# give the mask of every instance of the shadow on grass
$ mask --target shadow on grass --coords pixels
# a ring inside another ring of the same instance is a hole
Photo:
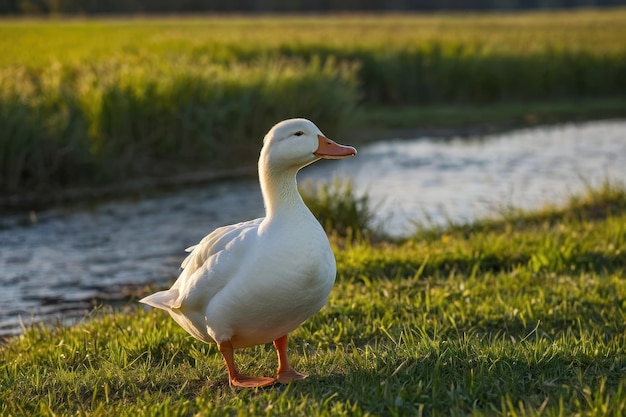
[[[466,276],[494,273],[509,272],[521,267],[527,267],[534,272],[539,272],[545,270],[556,273],[575,270],[579,273],[588,272],[612,274],[623,271],[626,264],[626,252],[620,251],[614,251],[610,253],[604,253],[589,251],[583,251],[565,255],[559,253],[543,258],[537,258],[534,252],[521,253],[514,255],[507,253],[474,253],[470,254],[458,253],[443,256],[438,259],[414,258],[401,260],[381,257],[362,261],[357,267],[339,268],[338,280],[353,280],[360,281],[364,277],[370,280],[394,277],[411,278],[416,275],[436,277],[447,276],[452,272]]]
[[[591,392],[603,391],[603,395],[613,395],[619,388],[623,375],[616,365],[616,358],[600,359],[593,355],[546,351],[499,354],[467,354],[451,349],[445,349],[437,354],[429,354],[423,358],[397,358],[377,368],[324,376],[311,376],[305,381],[287,386],[276,386],[266,389],[277,391],[296,402],[309,401],[318,404],[321,409],[331,409],[337,404],[354,404],[363,412],[378,415],[413,415],[419,412],[440,413],[480,411],[490,413],[504,406],[505,401],[537,410],[542,407],[564,407],[570,410],[589,404]]]

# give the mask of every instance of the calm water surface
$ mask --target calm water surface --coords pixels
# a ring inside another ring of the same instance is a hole
[[[444,141],[425,138],[413,140],[390,140],[359,149],[358,157],[338,164],[327,164],[324,170],[314,168],[302,172],[301,178],[316,180],[328,180],[335,176],[353,178],[358,192],[367,192],[373,201],[379,204],[378,221],[383,223],[386,231],[394,235],[406,235],[415,230],[415,223],[445,224],[449,221],[464,222],[498,213],[512,207],[531,209],[550,203],[564,203],[570,196],[583,192],[588,185],[597,186],[607,179],[622,183],[626,178],[626,121],[611,121],[522,130],[480,138],[454,138]]]
[[[13,216],[0,218],[0,335],[18,334],[22,325],[40,321],[70,322],[82,316],[97,303],[125,303],[136,289],[149,284],[164,288],[175,278],[186,247],[193,245],[216,227],[263,215],[262,199],[256,180],[226,182],[137,201],[110,202],[90,209],[54,210],[38,213],[34,216]],[[622,183],[626,177],[626,121],[607,121],[547,128],[529,129],[475,139],[430,140],[426,138],[411,140],[389,140],[360,148],[358,158],[314,164],[300,172],[299,180],[330,180],[335,176],[352,178],[359,192],[367,192],[378,206],[377,219],[391,235],[405,235],[414,230],[415,223],[443,224],[448,221],[468,221],[496,213],[507,207],[535,208],[549,202],[561,203],[569,196],[583,191],[587,184],[598,185],[607,179]],[[349,138],[337,138],[339,142],[350,144]]]

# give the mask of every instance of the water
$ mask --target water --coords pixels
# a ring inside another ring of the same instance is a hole
[[[83,317],[96,304],[126,303],[138,289],[150,284],[163,288],[175,278],[186,247],[193,245],[216,227],[263,215],[262,199],[256,180],[226,182],[135,201],[111,202],[90,209],[52,210],[29,216],[0,217],[0,335],[19,334],[22,325],[40,321],[72,322]],[[299,173],[299,180],[329,180],[336,176],[353,178],[358,192],[367,191],[374,202],[379,202],[377,220],[383,223],[387,232],[396,235],[410,234],[416,222],[442,224],[448,221],[468,221],[492,214],[505,207],[536,208],[548,202],[559,203],[572,194],[582,191],[587,184],[598,185],[607,179],[622,181],[626,178],[626,121],[609,121],[547,128],[530,129],[474,139],[429,140],[425,138],[413,140],[390,140],[360,148],[358,158],[315,164]],[[348,145],[350,140],[336,138]]]
[[[94,305],[102,303],[112,304],[124,302],[138,289],[152,283],[164,286],[175,278],[186,247],[195,244],[206,234],[219,226],[263,215],[262,198],[257,184],[249,180],[216,184],[202,189],[191,189],[141,201],[111,202],[89,210],[71,211],[55,210],[39,214],[35,218],[9,217],[0,220],[0,335],[18,334],[23,326],[41,320],[67,322],[82,318]]]
[[[309,169],[301,178],[329,181],[333,176],[354,178],[357,193],[367,192],[373,201],[378,203],[377,221],[383,224],[388,233],[398,236],[410,234],[415,228],[415,223],[442,225],[450,221],[465,222],[495,214],[512,207],[528,209],[538,208],[548,203],[563,203],[572,195],[582,193],[587,186],[599,186],[607,179],[622,183],[626,177],[626,121],[608,121],[583,124],[571,124],[548,128],[527,129],[480,138],[454,138],[444,141],[425,138],[413,140],[391,140],[374,144],[359,150],[358,157],[339,164],[329,164],[323,169]]]

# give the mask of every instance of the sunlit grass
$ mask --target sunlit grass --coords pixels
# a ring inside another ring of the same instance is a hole
[[[626,34],[623,23],[626,18],[626,12],[622,7],[617,9],[514,13],[416,14],[309,16],[278,16],[238,17],[220,16],[153,18],[56,19],[44,20],[35,19],[3,20],[0,26],[0,38],[4,52],[0,58],[0,66],[17,64],[46,65],[51,61],[72,62],[105,58],[118,53],[159,53],[182,54],[214,51],[214,57],[224,59],[237,59],[239,55],[262,54],[285,45],[300,45],[304,48],[315,46],[326,46],[336,49],[356,49],[405,48],[421,44],[436,43],[479,47],[483,52],[534,53],[550,49],[565,49],[598,54],[623,53]],[[222,52],[233,49],[231,54]]]
[[[328,234],[350,240],[364,238],[368,239],[379,236],[382,232],[375,222],[375,207],[367,194],[357,195],[352,180],[345,181],[335,178],[331,183],[307,181],[301,184],[299,189],[305,203],[325,229]]]
[[[119,59],[145,58],[155,55],[169,59],[209,58],[213,63],[253,62],[278,57],[298,58],[327,57],[360,63],[358,76],[363,98],[373,103],[418,104],[449,102],[488,102],[516,99],[551,99],[605,95],[619,96],[624,90],[625,31],[626,12],[623,8],[604,11],[500,14],[415,15],[300,17],[224,17],[150,19],[68,20],[3,22],[0,32],[4,53],[0,60],[0,67],[23,65],[30,67],[46,67],[56,63],[63,65],[82,65],[115,57]]]
[[[533,416],[592,415],[621,416],[626,410],[626,288],[625,273],[626,203],[624,189],[609,185],[572,200],[565,208],[551,207],[541,211],[519,213],[470,225],[422,231],[407,240],[374,242],[333,239],[338,263],[338,279],[326,307],[292,334],[292,362],[311,377],[302,382],[260,390],[230,391],[225,370],[217,349],[192,339],[163,312],[130,306],[122,312],[101,311],[75,328],[31,328],[20,338],[11,339],[0,351],[0,413],[8,415],[308,415],[312,416],[395,415],[524,415]],[[269,345],[237,352],[240,367],[253,374],[273,375],[276,365],[275,353]]]
[[[350,66],[315,60],[308,63],[276,60],[257,65],[235,64],[226,67],[213,64],[209,61],[168,61],[153,57],[149,62],[136,58],[126,60],[113,59],[82,66],[55,66],[41,70],[0,69],[0,129],[4,131],[0,140],[0,189],[4,191],[119,181],[135,175],[168,174],[195,169],[217,169],[255,161],[264,133],[275,123],[284,118],[303,116],[321,122],[327,132],[335,132],[349,123],[354,106],[355,88],[350,79]]]

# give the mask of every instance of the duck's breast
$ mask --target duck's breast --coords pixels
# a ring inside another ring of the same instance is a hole
[[[211,327],[217,340],[221,338],[230,338],[234,347],[240,347],[269,342],[292,331],[308,318],[321,309],[327,299],[334,282],[336,271],[335,259],[324,231],[316,220],[311,221],[306,218],[306,223],[299,222],[297,227],[271,227],[261,228],[256,238],[255,244],[250,246],[238,269],[236,276],[213,299],[206,309],[207,324]]]

